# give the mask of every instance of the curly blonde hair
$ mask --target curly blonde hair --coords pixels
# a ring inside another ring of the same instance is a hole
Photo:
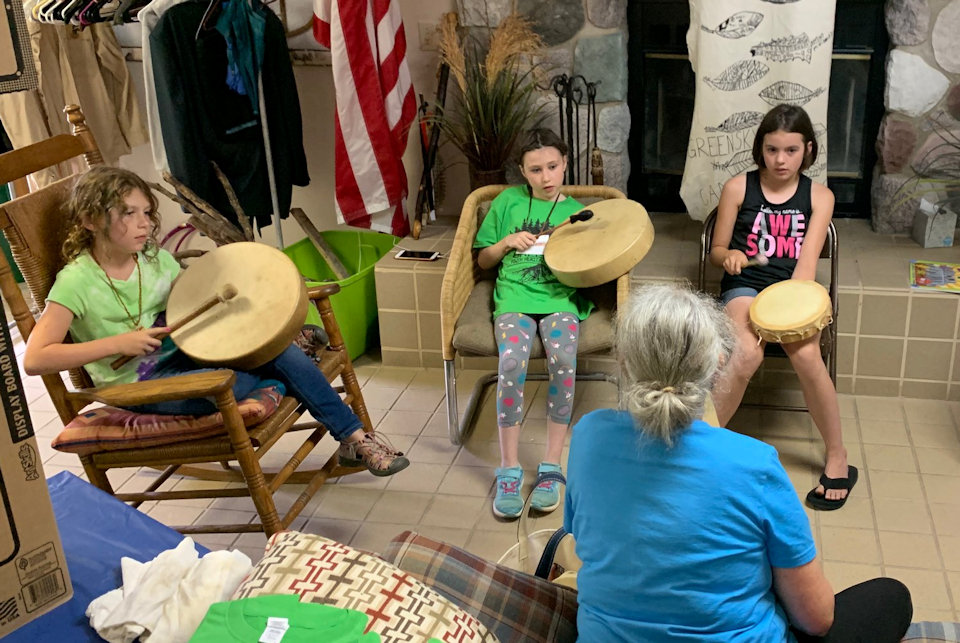
[[[153,225],[143,250],[145,257],[152,258],[156,256],[159,245],[158,238],[160,223],[157,200],[146,181],[133,172],[119,168],[104,166],[95,166],[87,171],[76,184],[66,205],[68,217],[66,238],[61,249],[63,260],[68,263],[84,252],[92,249],[97,234],[106,234],[111,222],[111,211],[123,211],[125,198],[132,190],[139,189],[150,202],[151,210],[149,217]],[[90,230],[85,227],[85,222],[91,222],[97,230]]]

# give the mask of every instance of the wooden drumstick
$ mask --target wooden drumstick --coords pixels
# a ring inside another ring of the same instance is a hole
[[[748,267],[757,266],[765,266],[769,264],[769,258],[765,255],[761,254],[757,254],[744,265],[744,268]]]
[[[593,211],[589,210],[583,210],[572,215],[565,221],[553,227],[541,230],[539,234],[541,235],[546,234],[551,234],[562,227],[569,224],[590,220],[594,215]]]
[[[194,310],[186,315],[175,323],[169,326],[169,331],[163,332],[154,336],[161,340],[220,303],[225,302],[235,297],[239,293],[234,285],[228,283],[223,286],[218,294],[213,296],[206,301]],[[110,366],[114,370],[118,369],[133,359],[136,356],[124,355],[111,362]]]

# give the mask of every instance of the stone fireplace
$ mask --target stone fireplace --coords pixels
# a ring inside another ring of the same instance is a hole
[[[914,175],[917,161],[933,144],[929,122],[932,117],[960,132],[960,0],[837,0],[837,30],[831,86],[830,183],[838,197],[838,215],[870,217],[874,231],[897,234],[909,230],[917,201],[892,200],[895,190]],[[461,24],[474,30],[494,26],[513,9],[530,16],[548,48],[554,72],[581,76],[597,84],[598,139],[603,158],[607,184],[618,187],[653,210],[680,211],[683,205],[659,196],[676,194],[685,151],[693,103],[691,70],[684,51],[689,11],[686,0],[631,0],[629,10],[627,0],[457,0]],[[636,48],[627,46],[631,38],[641,46],[654,40],[674,45],[648,49],[644,55],[656,63],[648,83],[660,83],[661,116],[653,117],[655,109],[635,97]],[[630,32],[638,6],[663,19],[654,33]],[[865,33],[872,20],[878,26],[876,34]],[[544,96],[550,106],[556,105],[553,96]],[[585,109],[580,119],[582,129],[587,121]]]

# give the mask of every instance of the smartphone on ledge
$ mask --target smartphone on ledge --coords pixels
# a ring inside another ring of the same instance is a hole
[[[395,256],[396,259],[404,260],[425,261],[435,261],[439,256],[439,251],[419,250],[414,250],[402,249]]]

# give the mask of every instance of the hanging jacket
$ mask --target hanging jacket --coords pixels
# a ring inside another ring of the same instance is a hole
[[[271,224],[272,209],[262,129],[248,97],[233,90],[227,84],[228,61],[225,40],[212,23],[195,38],[208,2],[191,0],[171,7],[160,17],[150,35],[150,54],[164,147],[170,172],[229,219],[236,221],[236,215],[209,161],[215,161],[229,180],[245,213],[260,227]],[[306,186],[309,182],[302,137],[302,124],[298,96],[282,23],[271,10],[260,8],[265,21],[262,78],[280,215],[286,218],[291,203],[292,185]]]

